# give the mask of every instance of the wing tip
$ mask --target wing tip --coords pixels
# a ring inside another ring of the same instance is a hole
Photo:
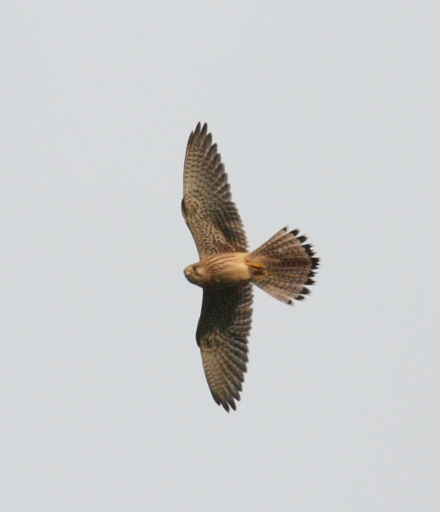
[[[221,407],[223,407],[226,412],[230,413],[231,409],[235,412],[237,407],[235,401],[235,400],[240,401],[241,398],[239,394],[235,398],[230,395],[226,397],[221,397],[216,393],[211,391],[213,397],[215,402]]]

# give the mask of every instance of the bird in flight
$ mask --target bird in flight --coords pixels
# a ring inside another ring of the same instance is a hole
[[[248,361],[248,338],[251,327],[253,293],[252,284],[256,285],[275,298],[292,306],[294,300],[303,300],[309,292],[308,286],[314,284],[313,276],[319,264],[311,245],[306,243],[306,236],[299,236],[299,230],[288,231],[287,227],[279,231],[265,243],[253,252],[248,251],[247,239],[237,207],[231,199],[230,187],[223,163],[207,127],[199,123],[189,137],[184,164],[184,196],[182,202],[182,213],[194,239],[199,255],[200,261],[185,267],[184,274],[188,281],[203,288],[202,307],[196,333],[197,344],[200,348],[205,375],[214,400],[227,411],[236,409],[235,400],[239,401]]]

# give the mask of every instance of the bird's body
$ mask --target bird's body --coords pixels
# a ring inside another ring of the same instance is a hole
[[[184,175],[184,197],[182,201],[182,213],[194,238],[201,261],[186,267],[184,275],[191,283],[203,288],[203,304],[196,335],[197,342],[201,350],[205,374],[214,400],[228,411],[236,408],[235,400],[240,400],[240,393],[248,359],[248,337],[251,327],[252,307],[252,284],[256,285],[277,299],[293,305],[293,299],[301,300],[310,292],[306,286],[314,283],[312,278],[319,263],[310,244],[305,244],[306,236],[298,236],[298,230],[288,232],[287,228],[282,229],[255,251],[248,253],[246,236],[237,208],[231,200],[230,188],[216,144],[212,144],[212,135],[207,133],[207,124],[201,127],[200,122],[189,138],[185,160]]]
[[[203,288],[218,289],[226,288],[250,282],[254,276],[261,275],[267,272],[266,266],[256,259],[254,261],[250,253],[240,252],[222,253],[207,257],[196,263],[187,267],[184,272],[186,277],[190,282]]]

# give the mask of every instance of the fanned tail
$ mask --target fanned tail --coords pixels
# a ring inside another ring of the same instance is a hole
[[[251,282],[275,298],[292,306],[294,300],[303,300],[310,291],[307,286],[314,284],[313,278],[319,265],[319,258],[315,256],[311,244],[306,244],[307,236],[298,236],[299,230],[295,230],[288,232],[286,227],[278,232],[260,247],[250,254],[250,265],[260,266],[264,265],[265,269],[255,274]]]

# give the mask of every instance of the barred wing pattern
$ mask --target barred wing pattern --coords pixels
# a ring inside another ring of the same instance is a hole
[[[207,123],[201,127],[200,122],[189,138],[186,152],[184,170],[184,197],[182,201],[182,213],[195,241],[201,259],[222,252],[247,252],[247,241],[240,216],[236,207],[231,198],[230,187],[221,157],[217,150],[217,145],[212,143],[212,135],[208,132]]]
[[[214,400],[227,411],[231,408],[236,409],[235,400],[239,401],[248,359],[248,337],[251,328],[252,306],[252,285],[248,283],[237,287],[220,290],[212,290],[204,289],[202,308],[196,335],[197,342],[201,350],[202,359],[206,378]]]

